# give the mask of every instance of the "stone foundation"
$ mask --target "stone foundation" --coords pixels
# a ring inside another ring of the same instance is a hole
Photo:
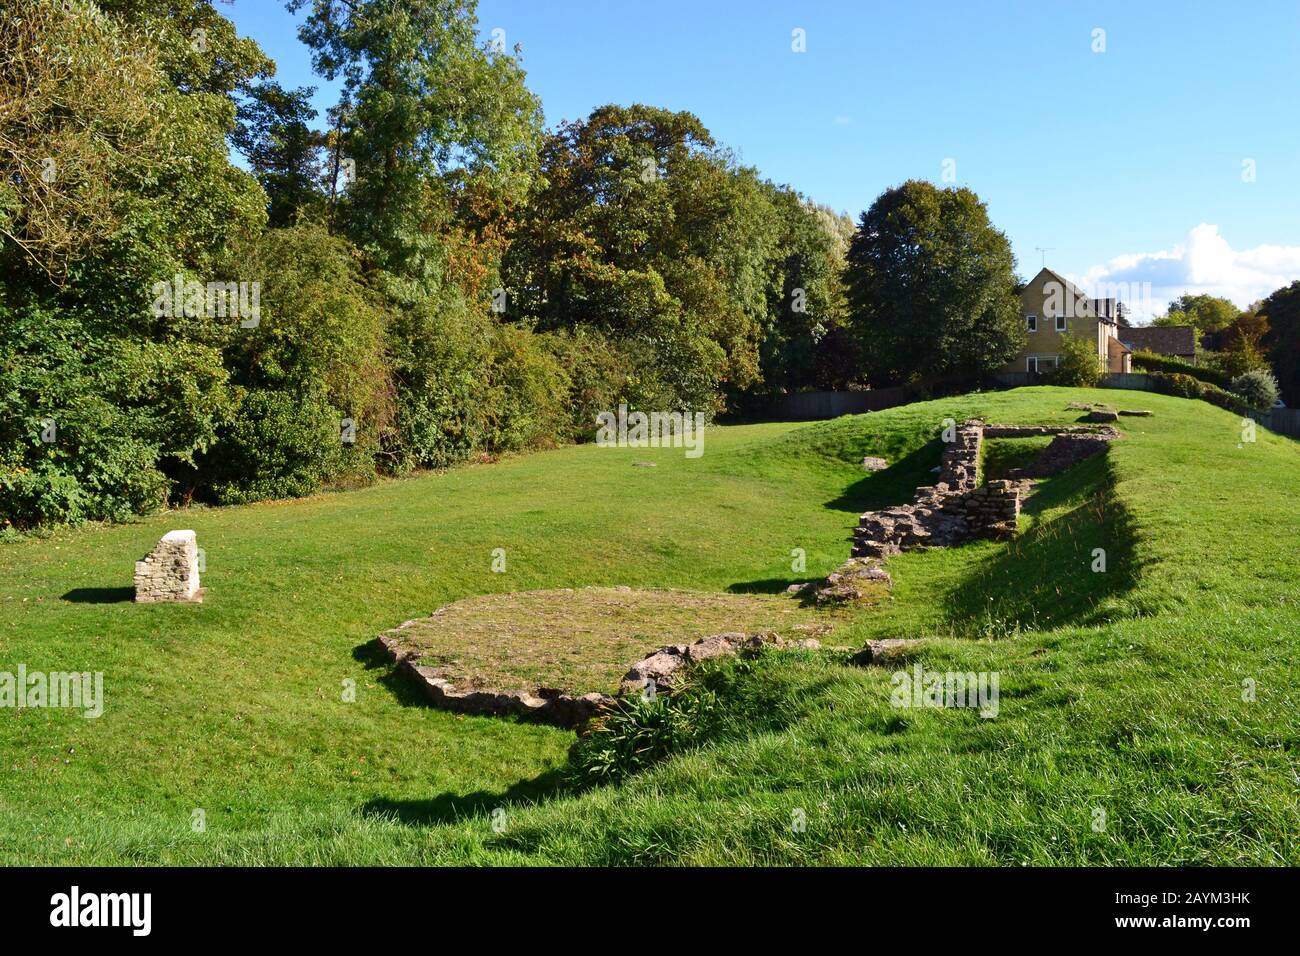
[[[182,602],[201,603],[204,591],[200,588],[196,536],[194,530],[174,530],[163,536],[151,552],[136,563],[134,577],[135,601],[141,603]]]
[[[402,671],[415,678],[417,685],[434,706],[456,712],[487,715],[510,715],[569,728],[581,728],[602,711],[615,705],[620,697],[644,693],[652,684],[657,692],[669,693],[680,684],[681,672],[691,665],[710,658],[735,654],[743,648],[820,649],[821,643],[813,638],[787,641],[773,634],[748,634],[736,632],[708,636],[692,643],[665,646],[636,661],[624,676],[616,697],[601,693],[574,695],[552,688],[538,688],[534,690],[501,690],[456,685],[439,674],[437,668],[421,665],[418,656],[404,649],[397,638],[390,633],[379,636],[379,642]]]
[[[1104,451],[1119,433],[1112,427],[986,425],[980,420],[967,420],[957,427],[955,437],[944,449],[938,481],[932,486],[918,487],[913,503],[862,514],[854,535],[853,558],[881,558],[918,547],[945,547],[980,538],[1004,539],[1016,534],[1021,503],[1035,479],[1053,475],[1088,457]],[[983,438],[1033,437],[1055,435],[1049,446],[1024,468],[1017,469],[1009,479],[978,484],[978,464]]]

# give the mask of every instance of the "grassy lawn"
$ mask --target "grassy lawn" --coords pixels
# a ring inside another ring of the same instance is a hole
[[[818,424],[710,428],[701,459],[668,449],[569,448],[306,500],[172,514],[130,525],[74,531],[0,548],[0,669],[104,671],[106,709],[98,720],[54,709],[0,710],[0,861],[11,863],[1300,863],[1300,714],[1295,665],[1300,606],[1300,444],[1260,430],[1255,443],[1242,443],[1239,419],[1208,404],[1143,393],[1034,388],[930,402]],[[1153,418],[1125,419],[1111,452],[1041,485],[1017,540],[892,558],[893,598],[835,627],[835,645],[879,637],[929,637],[925,668],[1000,672],[1002,705],[995,720],[960,711],[893,709],[888,671],[846,667],[836,655],[797,651],[758,659],[734,706],[754,718],[619,785],[576,791],[561,774],[573,733],[500,719],[463,717],[427,708],[374,648],[376,634],[464,597],[509,591],[616,586],[771,594],[840,565],[860,510],[907,500],[938,461],[941,420],[979,415],[1005,423],[1074,422],[1068,401],[1153,409]],[[194,528],[206,553],[205,604],[138,607],[129,601],[132,565],[169,528]],[[886,455],[894,467],[869,476],[857,464],[864,454]],[[807,573],[790,572],[793,548],[806,551]],[[492,573],[494,548],[506,549],[506,573]],[[791,831],[796,809],[807,817],[807,832]],[[202,808],[207,829],[192,829],[192,811]],[[1090,570],[1101,547],[1106,571]]]

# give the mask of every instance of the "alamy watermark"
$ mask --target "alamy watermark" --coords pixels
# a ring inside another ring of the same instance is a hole
[[[911,671],[904,670],[895,672],[891,677],[892,692],[890,698],[891,706],[898,708],[967,708],[978,709],[981,717],[992,718],[997,716],[999,709],[999,672],[949,672],[925,671],[918,662]]]
[[[15,708],[63,708],[83,710],[83,718],[92,719],[102,716],[104,701],[102,672],[27,671],[25,664],[19,664],[17,672],[0,671],[0,707]]]
[[[699,458],[704,452],[705,413],[701,412],[671,412],[655,411],[648,413],[637,411],[629,412],[627,404],[619,404],[617,412],[604,411],[597,414],[596,444],[601,447],[656,448],[686,448],[685,458]]]
[[[171,282],[159,281],[150,288],[154,299],[152,310],[155,317],[230,317],[240,319],[240,328],[257,328],[260,323],[260,281],[221,282],[215,281],[204,284],[194,280],[186,281],[181,274],[176,274]]]

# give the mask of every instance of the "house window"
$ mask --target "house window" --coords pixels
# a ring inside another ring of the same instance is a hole
[[[1057,367],[1058,361],[1058,356],[1028,356],[1026,360],[1026,368],[1028,373],[1044,373],[1052,371]]]
[[[1037,319],[1036,315],[1027,315],[1026,318],[1027,328],[1029,332],[1036,332],[1037,328]]]
[[[1065,315],[1058,315],[1055,319],[1055,328],[1057,332],[1065,332],[1067,327],[1067,321]]]

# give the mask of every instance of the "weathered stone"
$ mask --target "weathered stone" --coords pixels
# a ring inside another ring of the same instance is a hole
[[[1087,421],[1099,423],[1110,422],[1116,421],[1118,417],[1117,413],[1112,409],[1096,407],[1092,410],[1087,417]]]
[[[173,530],[163,536],[151,552],[136,562],[134,576],[135,600],[140,603],[179,602],[198,603],[202,601],[204,592],[200,586],[198,564],[198,551],[195,532],[191,530]]]
[[[921,639],[885,639],[883,640],[871,640],[851,658],[851,662],[860,666],[889,664],[904,658],[911,651],[922,646],[925,642]]]
[[[868,456],[862,459],[862,465],[865,470],[872,472],[884,470],[888,468],[889,464],[885,458]]]
[[[1118,415],[1122,416],[1141,417],[1149,417],[1153,415],[1152,410],[1126,410],[1122,409],[1118,411]]]
[[[939,479],[933,486],[918,486],[912,503],[863,514],[854,533],[853,557],[882,559],[906,549],[930,546],[951,546],[973,538],[1003,539],[1016,534],[1021,499],[1032,487],[1034,477],[1048,476],[1106,448],[1108,442],[1120,434],[1112,425],[1039,426],[985,425],[978,420],[963,421],[944,450]],[[977,463],[983,437],[1024,437],[1054,435],[1053,442],[1029,465],[1013,474],[1011,479],[977,485]],[[819,591],[819,599],[842,600],[852,596],[833,585]]]

